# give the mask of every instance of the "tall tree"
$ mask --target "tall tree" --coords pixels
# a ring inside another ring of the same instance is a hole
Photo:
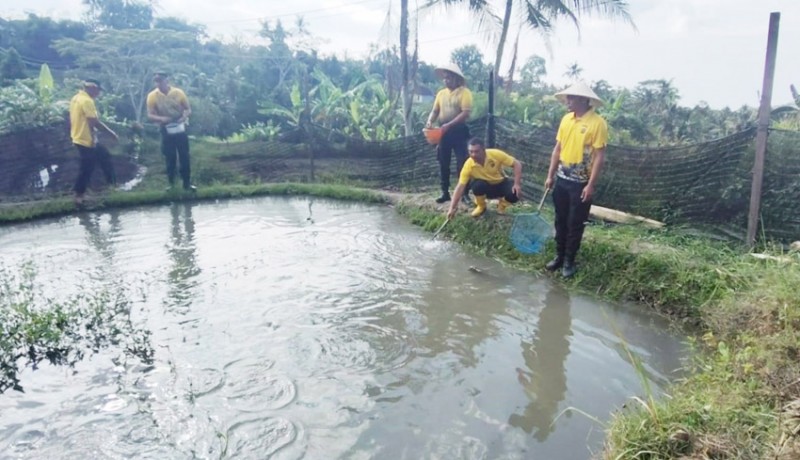
[[[26,77],[25,68],[25,64],[20,55],[15,48],[12,48],[7,51],[5,56],[0,63],[0,80],[4,86],[8,84],[13,84],[13,80],[21,79]]]
[[[130,113],[137,121],[141,122],[147,93],[152,88],[151,80],[153,71],[158,68],[169,68],[174,73],[184,70],[180,66],[188,67],[181,55],[187,55],[194,42],[194,37],[189,33],[164,30],[107,30],[102,32],[90,34],[86,40],[63,39],[56,41],[55,46],[60,53],[75,56],[77,65],[83,69],[92,69],[111,93],[123,96],[127,101]],[[169,49],[169,54],[164,52]]]
[[[494,65],[495,75],[499,75],[504,51],[513,12],[518,10],[528,28],[548,37],[552,32],[556,21],[560,19],[568,19],[580,30],[579,17],[595,14],[612,19],[620,19],[632,25],[632,20],[628,12],[626,0],[505,0],[502,18],[499,22],[500,29]],[[491,9],[488,0],[429,0],[427,6],[442,4],[446,6],[459,5],[466,5],[470,12],[477,15],[479,27],[491,33],[495,31],[496,24],[487,23],[487,18],[499,18]]]
[[[459,66],[464,74],[469,85],[474,86],[488,75],[489,66],[484,61],[484,57],[476,45],[464,45],[452,51],[450,58],[452,62]]]
[[[521,84],[527,89],[531,89],[541,85],[543,77],[547,74],[546,67],[546,62],[543,57],[536,55],[532,55],[527,59],[520,72],[520,76]]]
[[[564,75],[574,81],[579,80],[583,72],[583,68],[580,67],[577,62],[575,62],[567,66],[567,70],[565,71]]]
[[[406,136],[412,135],[411,106],[412,99],[411,90],[411,79],[409,69],[408,44],[409,38],[408,15],[409,17],[408,6],[408,0],[401,0],[400,29],[400,46],[401,68],[401,91],[403,115]]]
[[[149,29],[153,23],[154,13],[153,0],[82,0],[84,5],[88,6],[87,18],[88,22],[95,30],[114,29]]]

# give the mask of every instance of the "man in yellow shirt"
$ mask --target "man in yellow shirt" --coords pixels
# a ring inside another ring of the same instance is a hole
[[[475,197],[476,207],[470,214],[474,217],[479,217],[485,212],[487,198],[500,198],[497,208],[498,213],[504,213],[508,206],[520,200],[522,191],[521,186],[522,164],[512,156],[499,149],[486,149],[484,141],[479,138],[471,138],[468,143],[468,150],[470,158],[466,161],[461,171],[459,181],[454,191],[453,198],[447,214],[447,219],[452,219],[456,213],[459,201],[467,186],[470,186]],[[514,176],[513,183],[503,172],[504,166],[513,168]]]
[[[471,112],[473,101],[472,94],[466,86],[464,75],[458,66],[454,64],[449,64],[435,69],[437,76],[444,81],[445,87],[437,93],[433,106],[426,123],[426,127],[430,128],[437,120],[442,131],[441,139],[437,147],[437,158],[440,168],[440,183],[442,195],[436,199],[436,203],[443,203],[450,200],[450,168],[452,153],[455,153],[457,172],[459,174],[468,156],[467,149],[467,142],[470,137],[469,129],[466,124]]]
[[[180,163],[179,170],[185,190],[192,191],[197,190],[190,182],[190,155],[188,135],[186,129],[188,118],[191,114],[191,108],[187,96],[181,89],[171,86],[169,80],[169,75],[163,71],[154,72],[153,81],[157,87],[148,94],[146,102],[148,114],[148,119],[159,124],[162,138],[161,149],[165,158],[167,178],[171,189],[174,185],[176,172],[176,163]]]
[[[80,157],[79,173],[74,188],[75,195],[74,200],[77,205],[83,204],[84,196],[96,164],[99,163],[108,183],[113,185],[116,179],[110,153],[107,148],[97,142],[97,131],[104,131],[111,135],[114,139],[118,139],[117,134],[101,121],[100,122],[94,100],[98,97],[102,89],[100,82],[94,79],[86,79],[81,90],[71,99],[69,107],[70,125],[70,137],[78,152]]]
[[[554,189],[552,194],[555,210],[555,227],[556,257],[545,266],[550,272],[562,268],[562,276],[569,279],[576,273],[575,258],[580,247],[586,221],[589,215],[596,185],[602,169],[608,137],[607,122],[594,109],[604,104],[590,87],[583,82],[579,82],[556,94],[556,98],[565,103],[569,111],[561,120],[545,184],[547,190]]]

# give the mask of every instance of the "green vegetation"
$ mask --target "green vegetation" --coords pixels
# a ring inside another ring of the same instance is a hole
[[[88,353],[94,353],[113,345],[121,348],[124,355],[136,357],[146,363],[152,362],[153,350],[149,340],[149,332],[135,327],[130,320],[130,306],[127,293],[107,288],[85,287],[69,299],[57,301],[47,298],[41,293],[42,287],[37,282],[35,266],[27,265],[15,268],[0,266],[0,394],[9,389],[24,391],[18,378],[22,366],[35,368],[44,360],[52,364],[73,366]]]

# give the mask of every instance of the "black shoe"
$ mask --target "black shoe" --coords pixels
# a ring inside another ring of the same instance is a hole
[[[440,204],[450,201],[451,197],[450,197],[449,193],[443,193],[440,197],[435,200],[435,202]]]
[[[577,270],[576,266],[575,266],[574,262],[572,262],[566,261],[563,266],[562,269],[562,276],[565,278],[570,278],[574,276]]]
[[[545,265],[546,270],[549,271],[554,271],[562,267],[562,266],[564,262],[564,258],[561,256],[556,256],[556,257]]]
[[[183,188],[185,191],[190,192],[196,192],[197,188],[195,186],[191,185],[184,185]]]

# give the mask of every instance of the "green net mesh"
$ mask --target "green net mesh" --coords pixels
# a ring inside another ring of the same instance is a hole
[[[743,239],[746,233],[754,152],[755,128],[709,142],[671,147],[648,147],[609,145],[602,177],[595,195],[595,204],[676,225],[694,228],[729,238]],[[302,129],[286,132],[270,142],[214,143],[197,140],[193,142],[193,162],[203,161],[202,152],[213,152],[216,169],[193,164],[193,176],[199,185],[227,180],[219,169],[236,171],[228,177],[243,177],[264,182],[303,182],[338,183],[405,192],[438,192],[438,166],[434,147],[428,144],[421,133],[388,141],[368,141],[315,125],[307,125]],[[64,125],[9,134],[0,137],[0,201],[4,202],[68,193],[77,174],[77,158]],[[800,199],[800,132],[770,130],[764,180],[759,237],[786,242],[800,239],[800,209],[795,205]],[[494,117],[496,146],[517,157],[524,164],[523,197],[532,200],[540,198],[555,139],[555,132]],[[136,161],[119,152],[114,158],[119,182],[130,180],[137,172]],[[487,117],[469,122],[472,135],[486,137]],[[155,149],[141,155],[159,155],[155,141]],[[455,165],[453,161],[453,180],[455,184]]]

